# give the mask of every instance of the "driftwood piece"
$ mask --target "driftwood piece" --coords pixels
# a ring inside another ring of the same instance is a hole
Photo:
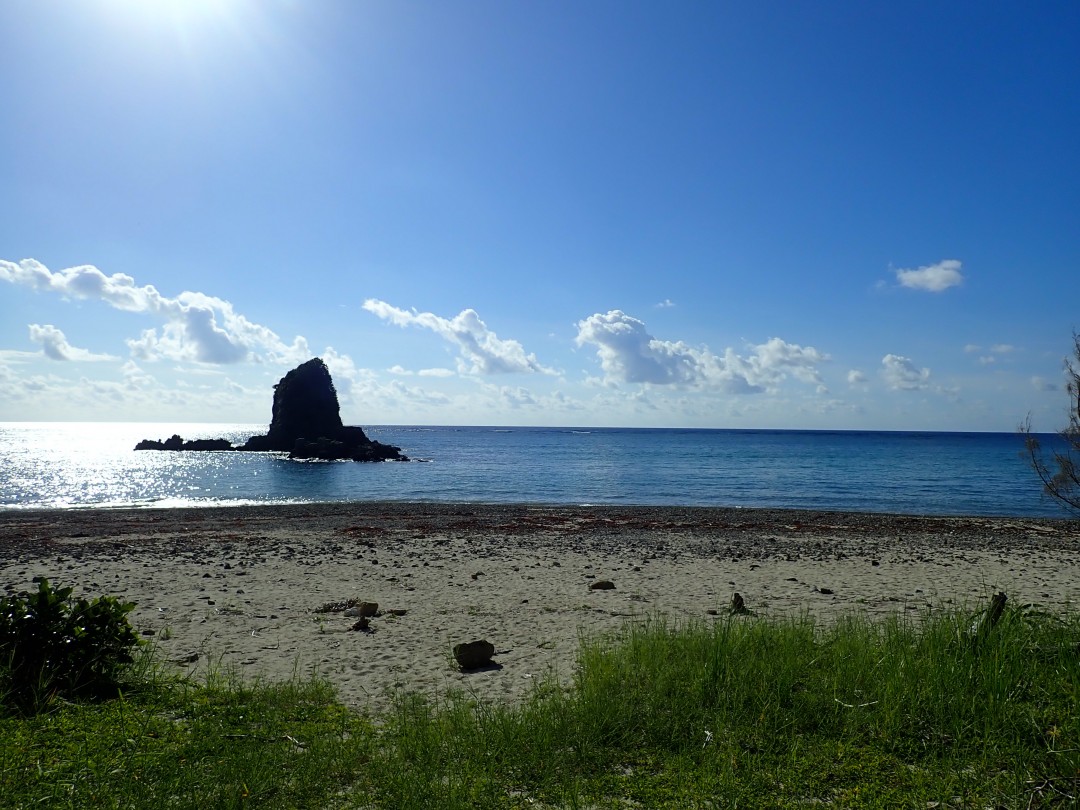
[[[735,592],[733,595],[730,608],[730,615],[746,615],[750,614],[750,610],[746,607],[744,599],[739,592]]]
[[[1004,592],[998,592],[991,597],[991,602],[988,608],[974,620],[968,632],[969,637],[974,644],[987,637],[1002,617],[1008,599]]]

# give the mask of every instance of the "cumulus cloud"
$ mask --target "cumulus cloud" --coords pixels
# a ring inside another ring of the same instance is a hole
[[[947,259],[932,265],[924,266],[917,269],[900,269],[895,271],[900,285],[909,288],[931,292],[941,292],[951,287],[960,285],[964,279],[961,270],[962,264],[959,260]]]
[[[596,313],[578,323],[577,346],[594,345],[607,383],[638,383],[695,387],[716,387],[731,393],[757,393],[773,387],[790,375],[804,382],[822,385],[816,365],[829,360],[828,356],[811,347],[804,347],[776,338],[750,348],[750,353],[742,357],[729,347],[723,355],[714,354],[706,348],[694,348],[680,341],[664,341],[651,336],[643,322],[619,310],[613,310],[606,313]]]
[[[138,338],[127,341],[133,358],[143,360],[167,359],[215,364],[229,364],[251,359],[264,359],[274,362],[295,362],[310,356],[304,337],[296,337],[291,345],[285,343],[269,328],[252,322],[237,312],[230,302],[201,293],[186,291],[175,297],[165,297],[152,285],[138,286],[132,277],[122,273],[107,275],[93,265],[84,265],[53,272],[36,260],[29,259],[16,263],[0,260],[0,280],[71,298],[97,300],[121,311],[149,314],[166,321],[161,329],[147,329]]]
[[[29,331],[30,340],[41,345],[44,355],[51,359],[59,361],[103,361],[119,359],[106,354],[96,354],[84,349],[72,346],[68,341],[64,333],[58,328],[52,325],[29,324]]]
[[[658,308],[672,308],[676,306],[676,304],[668,298],[654,305]]]
[[[374,375],[370,370],[357,367],[350,355],[341,353],[330,347],[326,347],[320,356],[331,373],[335,386],[340,397],[347,398],[351,396],[355,387],[361,387],[372,384],[374,380]]]
[[[862,371],[853,369],[848,371],[847,378],[848,384],[853,386],[858,385],[864,385],[867,381],[867,377]]]
[[[888,386],[894,390],[922,390],[929,387],[930,370],[926,368],[918,369],[909,358],[888,353],[882,360],[883,369],[882,374]]]
[[[459,370],[466,373],[479,374],[492,374],[522,372],[536,372],[552,374],[555,372],[541,365],[534,354],[526,353],[521,343],[511,339],[501,339],[490,330],[474,309],[467,309],[450,319],[427,312],[407,311],[376,299],[366,299],[363,304],[363,308],[380,318],[401,327],[414,326],[429,329],[456,347],[460,355]]]

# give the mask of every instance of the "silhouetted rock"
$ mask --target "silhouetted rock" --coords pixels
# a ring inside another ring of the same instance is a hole
[[[197,451],[230,451],[235,449],[227,439],[203,439],[184,441],[179,435],[175,434],[165,441],[150,440],[146,439],[141,441],[136,445],[135,450]]]
[[[271,423],[267,435],[253,437],[243,446],[246,450],[263,450],[292,451],[299,439],[314,441],[322,438],[336,440],[343,427],[340,417],[337,395],[328,369],[320,358],[313,358],[290,371],[275,385]]]
[[[175,435],[169,439],[165,441],[145,439],[141,441],[135,446],[134,450],[176,450],[181,448],[177,444],[182,445],[182,441],[179,436]],[[173,442],[174,439],[180,441],[176,443]]]
[[[271,423],[267,434],[250,437],[242,446],[235,448],[225,439],[196,440],[185,443],[177,434],[165,441],[144,440],[136,446],[135,450],[227,450],[288,452],[293,459],[346,460],[365,461],[408,460],[397,447],[370,440],[359,426],[343,426],[335,387],[328,369],[320,358],[314,358],[291,370],[275,385]]]
[[[226,439],[204,439],[185,441],[181,449],[192,451],[228,451],[234,449],[232,443]]]
[[[299,459],[343,460],[349,457],[349,450],[343,442],[323,437],[313,441],[301,438],[297,439],[290,452],[290,458]]]

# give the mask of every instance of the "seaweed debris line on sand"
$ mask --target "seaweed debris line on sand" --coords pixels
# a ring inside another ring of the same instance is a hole
[[[272,420],[267,434],[252,436],[241,446],[235,447],[226,439],[210,439],[185,441],[177,434],[164,441],[144,440],[136,445],[135,450],[187,450],[192,451],[229,450],[257,452],[274,451],[288,452],[291,459],[307,459],[369,461],[408,460],[397,447],[369,439],[361,427],[343,425],[336,391],[329,371],[321,358],[313,358],[288,372],[274,387]]]

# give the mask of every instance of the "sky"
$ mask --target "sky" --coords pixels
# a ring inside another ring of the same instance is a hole
[[[319,355],[332,371],[346,423],[1011,431],[1029,415],[1039,430],[1063,428],[1069,404],[1062,367],[1080,323],[1080,3],[772,2],[297,0],[14,0],[0,4],[0,182],[0,421],[67,420],[269,422],[273,384],[291,367]]]

